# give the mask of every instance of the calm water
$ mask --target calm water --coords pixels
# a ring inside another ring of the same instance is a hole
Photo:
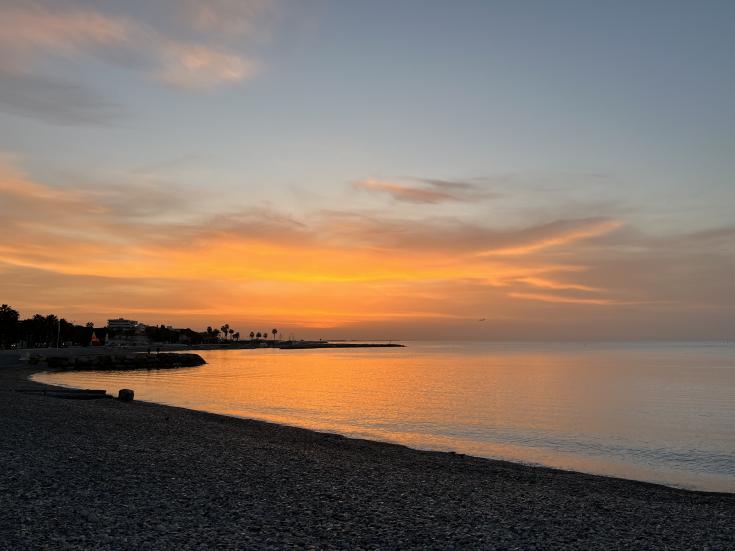
[[[416,448],[446,450],[709,490],[735,492],[735,345],[698,344],[609,344],[581,345],[454,343],[408,343],[408,348],[333,350],[223,350],[201,352],[208,365],[174,371],[57,373],[36,375],[38,381],[79,387],[104,388],[110,392],[125,387],[134,388],[139,399],[341,433],[346,435],[402,443]]]

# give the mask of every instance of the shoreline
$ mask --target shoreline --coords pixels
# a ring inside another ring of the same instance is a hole
[[[196,487],[205,503],[225,490],[233,508],[246,515],[247,530],[233,534],[231,523],[196,514],[200,530],[183,530],[188,537],[181,540],[156,530],[130,535],[129,546],[152,540],[158,545],[204,543],[227,546],[252,545],[281,547],[300,544],[322,547],[430,547],[465,546],[487,548],[515,546],[616,547],[625,542],[638,548],[725,548],[735,542],[735,494],[682,489],[651,483],[436,451],[423,451],[396,444],[353,438],[301,428],[147,402],[121,403],[114,400],[75,401],[23,394],[13,391],[21,386],[54,387],[28,379],[42,366],[25,366],[8,354],[0,354],[0,379],[3,392],[3,431],[11,430],[21,419],[29,436],[37,429],[76,456],[63,442],[80,440],[109,460],[109,450],[115,451],[112,461],[137,483],[128,489],[144,502],[169,487],[158,475],[161,470]],[[125,520],[115,514],[116,508],[101,494],[96,496],[107,516],[71,530],[63,539],[90,535],[101,526],[147,526],[148,516],[137,513]],[[0,536],[17,548],[37,547],[53,535],[49,527],[16,533],[1,523]],[[35,464],[49,459],[32,451],[45,445],[36,438],[25,454],[13,449],[10,438],[4,437],[4,458],[17,455],[26,470],[36,471]],[[266,504],[273,499],[287,509],[296,500],[310,511],[309,523]],[[99,478],[110,467],[102,460],[87,464],[77,476]],[[130,469],[142,456],[157,473],[151,480]],[[2,503],[4,510],[19,508],[14,517],[43,498],[43,490],[33,501]],[[11,496],[29,492],[20,482],[33,483],[19,475],[8,484]],[[154,445],[142,448],[121,446],[119,439],[135,441],[136,436]],[[199,476],[185,476],[180,454],[185,454]],[[57,451],[50,450],[58,474],[60,464],[75,470]],[[243,470],[242,455],[258,466],[254,473]],[[15,463],[0,459],[4,473],[13,472]],[[67,424],[49,415],[52,411],[65,415]],[[369,522],[377,514],[386,525]],[[210,485],[201,485],[200,477],[209,478]],[[67,495],[63,505],[75,507]],[[199,503],[195,508],[210,509],[209,504]],[[261,515],[245,513],[254,507]],[[210,456],[214,447],[222,456]]]
[[[244,421],[250,423],[262,423],[270,426],[309,432],[319,436],[324,436],[328,438],[343,438],[350,441],[361,442],[378,445],[396,446],[412,452],[422,453],[443,454],[448,456],[463,457],[482,461],[486,461],[524,468],[539,469],[575,475],[596,477],[628,483],[648,485],[678,491],[689,492],[698,494],[735,497],[735,492],[693,489],[661,483],[587,472],[548,466],[542,464],[530,463],[485,457],[452,451],[415,448],[401,443],[350,436],[335,432],[323,431],[260,419],[219,413],[150,401],[135,399],[136,403],[178,410],[207,416]],[[51,392],[57,389],[86,390],[80,388],[39,382],[32,378],[36,374],[53,372],[70,371],[83,371],[87,368],[56,368],[40,365],[26,365],[23,361],[19,361],[10,368],[17,371],[24,370],[28,372],[21,378],[26,382]],[[165,367],[156,367],[152,368],[136,367],[135,370],[158,369],[180,369],[187,366],[174,366],[169,368]],[[104,389],[108,392],[107,398],[115,399],[114,390]],[[4,365],[0,360],[0,376]],[[221,348],[207,348],[208,351]],[[172,352],[168,349],[166,353]]]
[[[398,442],[359,436],[352,436],[335,431],[322,430],[259,418],[199,409],[136,398],[136,402],[170,408],[245,421],[250,422],[263,423],[274,426],[308,431],[320,435],[343,438],[354,441],[360,441],[377,444],[383,444],[402,447],[408,450],[423,453],[437,453],[503,463],[522,467],[543,469],[586,476],[600,477],[620,481],[658,486],[669,489],[706,494],[729,496],[735,497],[735,491],[699,489],[660,482],[578,470],[570,468],[556,467],[539,463],[527,462],[477,455],[457,451],[416,447]],[[64,369],[52,369],[34,366],[35,370],[27,376],[27,381],[40,385],[49,389],[63,389],[81,391],[89,389],[60,384],[56,385],[36,380],[33,376],[39,374],[69,371]],[[106,397],[115,398],[115,390],[105,389],[108,393]],[[164,367],[150,368],[139,368],[135,369],[141,371],[149,369],[168,369]],[[172,369],[180,369],[183,367],[176,367]],[[100,372],[105,370],[99,367]]]
[[[671,488],[712,493],[735,494],[732,478],[723,474],[694,471],[676,471],[636,465],[625,467],[626,463],[604,463],[606,456],[600,457],[596,464],[581,464],[573,461],[557,462],[547,460],[533,461],[534,457],[509,456],[499,458],[495,450],[475,449],[450,442],[442,446],[417,441],[409,442],[368,431],[343,430],[338,427],[329,427],[319,423],[302,423],[296,420],[291,421],[257,413],[245,414],[223,410],[211,404],[207,406],[182,400],[160,401],[153,395],[146,399],[151,403],[200,411],[242,419],[267,422],[311,430],[319,433],[340,435],[348,438],[402,445],[417,451],[434,451],[500,461],[532,467],[548,468],[568,472],[601,476],[617,479],[655,484]],[[86,347],[84,348],[36,349],[37,357],[46,354],[48,361],[49,369],[40,369],[30,377],[45,372],[51,373],[69,371],[144,371],[186,367],[177,365],[152,365],[116,366],[95,361],[93,357],[104,357],[112,353],[105,347]],[[152,353],[138,347],[115,348],[112,355],[120,354],[152,360],[163,359],[167,357],[194,356],[204,365],[204,359],[190,350],[169,349],[162,348],[160,353]],[[54,385],[69,389],[83,390],[82,386],[71,385],[96,385],[98,389],[112,383],[76,381],[66,385],[48,378],[40,377],[33,380],[41,384]],[[65,360],[65,366],[51,366],[51,360]],[[130,386],[138,388],[134,383],[121,382],[115,386]],[[217,345],[215,349],[234,350],[227,346]],[[56,358],[58,352],[66,354],[68,358]],[[110,391],[110,398],[117,394],[113,387]]]

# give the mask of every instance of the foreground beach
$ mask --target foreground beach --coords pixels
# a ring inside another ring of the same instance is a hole
[[[305,430],[139,402],[127,404],[112,400],[76,401],[15,392],[19,388],[43,387],[26,379],[32,370],[16,362],[13,356],[0,354],[0,543],[6,549],[69,548],[236,548],[259,547],[353,548],[652,549],[727,549],[735,546],[735,495],[693,492],[642,483],[435,452],[422,452],[399,446],[344,438]]]

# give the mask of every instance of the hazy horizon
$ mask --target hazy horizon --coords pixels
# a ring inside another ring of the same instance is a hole
[[[198,329],[228,323],[242,333],[275,327],[306,338],[421,339],[520,341],[732,340],[735,336],[735,48],[735,4],[728,2],[573,2],[537,3],[493,2],[293,2],[274,0],[124,2],[77,0],[25,2],[0,0],[0,299],[26,315],[54,313],[80,324],[118,317]]]

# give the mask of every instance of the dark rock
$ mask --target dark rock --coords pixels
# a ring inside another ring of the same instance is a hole
[[[206,364],[202,357],[193,353],[162,353],[153,355],[147,354],[120,354],[110,355],[106,354],[92,355],[81,355],[74,358],[51,356],[46,359],[47,366],[51,369],[62,370],[124,370],[147,369],[167,369],[185,367],[194,367]]]
[[[54,369],[63,369],[69,367],[71,363],[69,357],[48,357],[46,361],[49,368]]]
[[[129,402],[133,401],[134,397],[134,390],[130,389],[120,389],[119,392],[118,396],[118,400],[125,402]]]

